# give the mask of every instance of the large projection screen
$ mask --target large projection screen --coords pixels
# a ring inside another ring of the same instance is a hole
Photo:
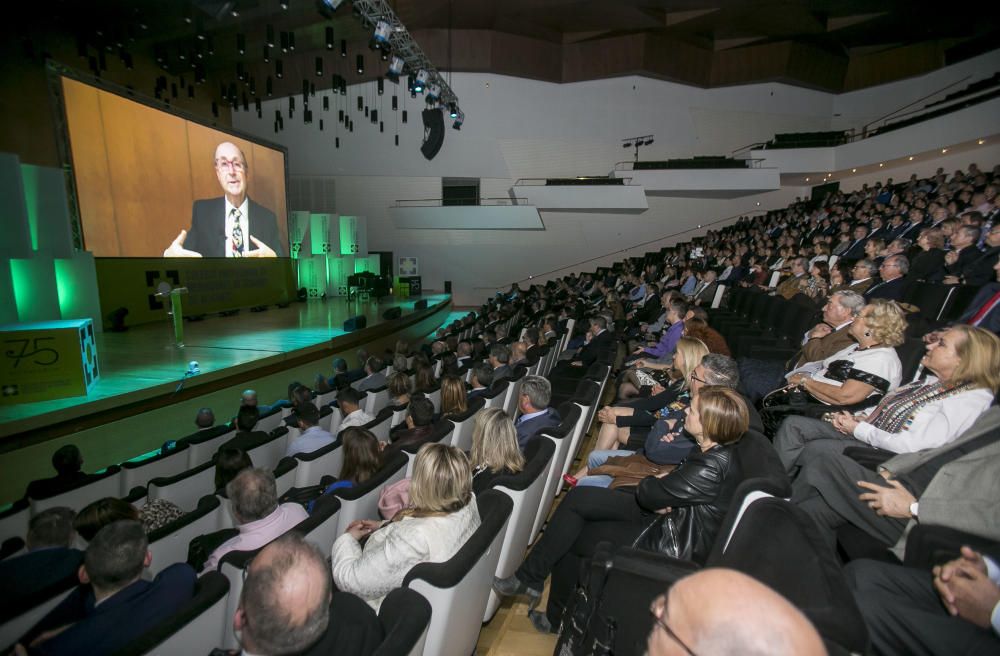
[[[216,147],[225,141],[236,145],[247,159],[246,190],[251,201],[276,216],[277,245],[270,245],[279,256],[288,256],[285,154],[282,150],[243,139],[64,76],[60,77],[84,246],[97,257],[161,257],[180,232],[191,228],[194,201],[224,197],[214,160]],[[218,234],[223,237],[224,210],[220,210]],[[254,212],[250,211],[250,233],[254,232]]]

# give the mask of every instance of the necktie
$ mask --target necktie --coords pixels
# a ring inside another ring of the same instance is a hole
[[[989,299],[980,308],[968,321],[968,324],[974,326],[978,326],[989,312],[1000,303],[1000,290]]]
[[[244,253],[244,237],[242,229],[240,225],[240,219],[242,215],[238,208],[234,208],[230,211],[233,218],[232,240],[231,238],[233,257],[242,257]]]

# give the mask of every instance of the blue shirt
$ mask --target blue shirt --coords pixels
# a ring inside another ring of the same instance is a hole
[[[680,293],[686,296],[692,296],[697,285],[697,279],[694,275],[690,275],[687,279],[683,284],[680,290]]]
[[[684,321],[678,321],[670,326],[670,328],[663,333],[658,343],[651,347],[646,348],[642,353],[657,358],[662,358],[674,351],[684,329]]]
[[[312,426],[299,436],[291,441],[288,445],[285,455],[286,457],[293,456],[297,453],[310,453],[323,447],[333,443],[334,439],[330,433],[317,426]]]

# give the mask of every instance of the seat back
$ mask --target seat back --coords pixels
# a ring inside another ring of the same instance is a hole
[[[186,469],[190,470],[203,464],[210,461],[214,456],[220,446],[226,441],[234,437],[236,433],[236,427],[219,435],[213,436],[199,441],[194,437],[186,438],[189,445],[187,453],[188,460]]]
[[[921,339],[909,338],[902,344],[895,347],[896,351],[902,365],[901,384],[906,384],[912,380],[917,373],[920,362],[926,350],[926,346]]]
[[[160,624],[116,652],[116,656],[139,656],[150,653],[161,654],[195,654],[206,653],[211,645],[220,645],[223,639],[222,626],[233,619],[225,616],[229,586],[229,582],[225,576],[217,572],[210,572],[198,578],[193,598],[179,607],[167,621]]]
[[[52,595],[37,604],[23,610],[20,614],[9,619],[0,624],[0,648],[11,647],[28,631],[32,628],[43,618],[71,592],[80,584],[78,579],[75,575],[64,580],[60,586],[52,591]]]
[[[868,637],[864,621],[833,552],[827,546],[812,518],[798,507],[783,499],[764,497],[749,503],[729,540],[725,553],[712,565],[732,568],[752,576],[784,596],[807,616],[822,636],[852,652],[867,653]]]
[[[343,451],[340,440],[338,437],[333,443],[309,453],[299,453],[294,456],[298,464],[295,469],[295,487],[304,487],[319,484],[322,477],[326,475],[339,476],[343,463]]]
[[[491,386],[488,392],[483,395],[484,403],[484,407],[489,408],[503,408],[509,385],[502,385],[500,386]]]
[[[341,508],[341,501],[333,495],[325,495],[317,500],[309,517],[298,524],[295,529],[304,535],[308,541],[316,545],[325,554],[329,553],[335,540],[343,531],[338,531],[339,523],[339,512]]]
[[[191,447],[188,443],[178,442],[173,450],[139,461],[127,461],[122,464],[121,484],[118,496],[127,496],[135,486],[145,486],[148,481],[155,478],[175,475],[188,469],[188,457],[187,450]]]
[[[160,528],[149,533],[149,550],[152,555],[152,561],[147,571],[153,577],[165,568],[173,564],[187,561],[189,544],[195,537],[219,530],[219,518],[220,498],[211,493],[201,498],[195,510],[190,512]]]
[[[439,413],[441,409],[441,390],[439,385],[432,391],[425,393],[426,398],[432,402],[435,413]]]
[[[261,415],[257,424],[255,430],[267,432],[269,433],[283,424],[283,420],[284,416],[282,412],[283,408],[279,407],[274,407],[265,414]]]
[[[474,651],[479,635],[505,531],[513,505],[509,497],[497,491],[487,491],[476,498],[482,524],[452,558],[443,563],[425,563],[414,566],[406,575],[403,585],[419,593],[426,598],[434,609],[425,644],[425,653],[437,656],[467,656]]]
[[[277,493],[279,497],[291,488],[295,486],[298,461],[293,457],[283,457],[273,471],[275,477]]]
[[[514,418],[517,410],[519,395],[520,390],[523,384],[524,378],[527,374],[527,368],[523,366],[519,366],[514,369],[514,373],[509,381],[503,404],[504,411],[509,417]]]
[[[529,544],[535,540],[548,515],[552,503],[559,489],[563,468],[563,461],[566,457],[571,439],[571,432],[580,420],[579,408],[571,403],[572,408],[568,410],[569,416],[563,416],[563,423],[556,427],[544,429],[536,434],[535,440],[545,439],[551,441],[554,446],[553,456],[546,471],[542,495],[532,527],[529,539]]]
[[[408,403],[407,403],[396,406],[391,406],[392,412],[391,427],[394,427],[404,422],[408,412]]]
[[[214,492],[215,470],[215,463],[207,462],[202,465],[173,476],[153,479],[148,484],[148,500],[164,499],[173,503],[186,512],[194,511],[201,497]]]
[[[473,431],[478,413],[485,405],[484,398],[478,397],[468,402],[468,410],[461,415],[449,417],[454,426],[451,436],[451,445],[456,447],[464,452],[468,452],[471,448]]]
[[[315,401],[317,406],[321,408],[328,405],[337,398],[338,390],[333,390],[321,394],[317,394]]]
[[[373,656],[423,656],[426,638],[432,615],[430,603],[420,594],[408,588],[402,587],[394,590],[385,597],[380,606],[378,616],[384,632],[383,642],[373,651]]]
[[[587,432],[588,419],[597,405],[596,398],[591,400],[586,397],[576,397],[572,402],[561,404],[560,409],[570,405],[578,407],[580,411],[580,415],[578,420],[573,427],[572,431],[569,435],[569,443],[561,463],[560,477],[568,472],[568,470],[575,458],[580,445],[584,436]],[[562,417],[561,409],[559,415]]]
[[[32,517],[49,508],[60,507],[69,507],[77,512],[94,501],[107,497],[120,497],[121,479],[121,468],[116,465],[109,467],[106,471],[76,487],[45,498],[29,498]]]
[[[541,500],[549,465],[555,452],[555,443],[548,439],[535,439],[530,442],[526,450],[526,463],[523,471],[511,476],[498,477],[494,482],[492,488],[509,496],[514,504],[505,534],[495,575],[501,579],[512,575],[523,559]],[[502,600],[491,590],[483,622],[488,622],[494,615]]]
[[[372,432],[378,440],[386,442],[390,441],[390,434],[392,419],[394,412],[388,408],[384,408],[381,414],[374,419],[362,427]]]
[[[25,498],[12,503],[11,507],[0,513],[0,544],[11,538],[17,537],[22,539],[26,537],[30,515],[30,504]]]
[[[272,435],[271,439],[261,443],[247,451],[247,455],[249,456],[255,467],[273,470],[284,456],[287,446],[288,435],[289,431],[283,427],[279,427]]]
[[[351,522],[358,519],[373,519],[379,517],[378,508],[378,501],[383,489],[403,479],[405,475],[408,461],[407,456],[401,453],[397,453],[371,478],[360,485],[349,488],[335,490],[333,494],[340,500],[340,509],[336,535],[343,533]]]
[[[387,386],[384,385],[376,389],[369,390],[368,394],[364,400],[365,401],[364,410],[369,414],[373,416],[377,416],[383,408],[387,406],[390,398]]]
[[[405,477],[411,477],[416,455],[420,447],[428,443],[444,442],[446,444],[450,444],[452,434],[454,425],[450,420],[441,420],[434,425],[433,429],[426,439],[421,442],[402,448],[402,452],[408,457],[408,461],[405,473]]]

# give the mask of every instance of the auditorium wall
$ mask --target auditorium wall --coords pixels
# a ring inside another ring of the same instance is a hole
[[[395,87],[387,84],[386,96],[376,96],[369,85],[351,86],[346,97],[334,98],[323,131],[302,122],[300,110],[277,135],[272,129],[275,108],[287,113],[287,99],[266,102],[262,121],[242,111],[233,115],[234,127],[286,144],[289,150],[289,171],[292,178],[328,178],[334,181],[337,212],[368,217],[370,249],[418,257],[425,288],[443,289],[443,281],[451,279],[457,305],[476,304],[495,289],[532,276],[586,269],[689,237],[701,225],[781,206],[809,193],[808,187],[793,187],[737,198],[692,198],[649,195],[649,210],[639,213],[600,211],[540,211],[545,231],[397,230],[385,209],[402,200],[441,198],[441,177],[481,178],[481,197],[506,197],[518,179],[609,174],[617,162],[631,159],[632,151],[621,147],[622,138],[654,133],[655,143],[641,150],[641,160],[698,155],[723,155],[781,132],[829,130],[847,114],[858,117],[879,112],[891,96],[879,89],[858,91],[845,100],[826,93],[775,83],[702,89],[639,77],[627,77],[561,85],[495,75],[455,73],[451,80],[468,118],[460,133],[448,128],[443,149],[429,162],[418,152],[423,133],[419,117],[420,102],[401,96],[410,121],[404,126],[388,104]],[[893,94],[906,99],[940,88],[942,80],[957,80],[990,67],[997,57],[991,54],[924,78],[895,82]],[[385,122],[384,134],[356,112],[357,96],[362,94]],[[354,133],[347,133],[336,124],[336,110],[347,107],[355,118]],[[626,254],[625,250],[651,240],[660,240]],[[400,146],[393,143],[398,128]],[[314,118],[325,116],[318,108]]]

